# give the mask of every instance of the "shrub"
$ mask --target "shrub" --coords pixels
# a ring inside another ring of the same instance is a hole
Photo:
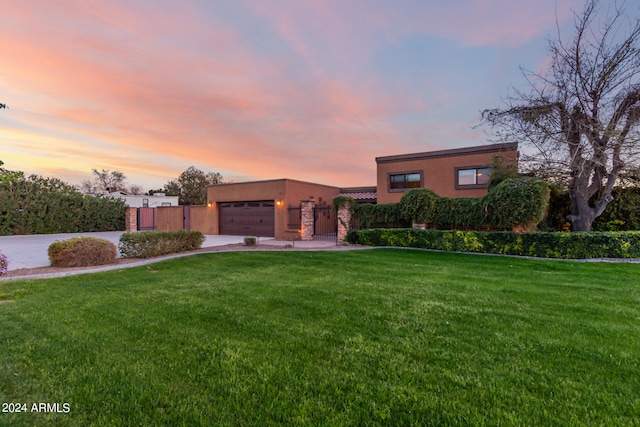
[[[8,267],[9,263],[7,257],[3,254],[0,253],[0,276],[5,275],[6,275],[8,271]]]
[[[486,225],[486,210],[482,199],[478,198],[443,198],[439,199],[436,212],[436,227],[442,229],[477,229]]]
[[[547,232],[556,231],[571,231],[571,224],[565,219],[571,212],[571,203],[569,193],[558,186],[554,184],[550,184],[550,193],[549,204],[546,216],[540,224],[538,224],[538,230]],[[595,230],[595,221],[594,223],[594,232]],[[606,230],[609,231],[615,231],[613,230]]]
[[[455,198],[441,197],[428,189],[413,189],[405,192],[398,206],[400,214],[409,222],[425,224],[433,228],[467,230],[471,229],[494,228],[510,230],[517,226],[522,227],[527,230],[533,230],[545,216],[549,205],[549,184],[542,180],[530,177],[516,177],[508,178],[502,177],[491,188],[488,194],[482,198]]]
[[[441,198],[433,191],[425,188],[413,189],[405,192],[399,204],[400,213],[407,221],[422,224],[433,224],[437,222],[437,207]]]
[[[33,175],[28,177],[19,176],[7,181],[0,181],[0,235],[63,233],[124,230],[125,201],[107,196],[100,196],[82,195],[71,186],[56,178],[44,178]]]
[[[57,267],[78,267],[102,265],[115,263],[117,252],[115,245],[108,240],[92,237],[79,237],[61,241],[57,241],[51,244],[48,249],[48,255],[52,266]]]
[[[257,240],[256,237],[244,237],[244,245],[247,246],[254,246],[257,244]]]
[[[145,258],[174,253],[199,249],[204,241],[205,237],[200,231],[181,230],[175,231],[148,231],[129,233],[125,233],[121,236],[119,246],[122,257],[130,257]]]
[[[400,211],[399,204],[395,203],[381,204],[367,204],[354,204],[352,210],[352,222],[358,226],[357,228],[377,228],[384,227],[388,228],[407,227],[412,224],[406,221]]]
[[[619,231],[640,230],[640,187],[620,187],[613,190],[613,194],[614,200],[610,203],[602,214],[593,221],[593,231]]]
[[[492,189],[483,199],[489,213],[487,220],[489,225],[509,230],[517,226],[522,226],[528,231],[535,230],[536,226],[544,219],[549,205],[550,189],[548,183],[540,179],[529,177],[521,177],[503,180]]]
[[[516,255],[538,257],[570,259],[601,258],[640,258],[640,232],[591,232],[587,233],[545,232],[530,233],[457,231],[402,229],[372,229],[368,230],[351,230],[345,238],[350,243],[374,246],[389,246],[408,247],[450,251]]]

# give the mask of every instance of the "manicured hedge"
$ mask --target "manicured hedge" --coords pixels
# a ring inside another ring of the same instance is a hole
[[[405,219],[400,210],[400,205],[397,203],[390,203],[386,204],[354,204],[352,208],[352,220],[361,228],[378,228],[382,227],[387,228],[410,227],[411,223]]]
[[[390,246],[420,248],[460,252],[471,252],[568,259],[605,258],[640,258],[640,232],[594,232],[586,233],[542,232],[532,233],[460,231],[401,229],[371,229],[367,230],[353,230],[348,233],[346,239],[349,243],[376,246]]]
[[[120,252],[123,257],[145,258],[174,253],[199,249],[206,238],[200,231],[180,230],[177,231],[148,231],[129,233],[125,233],[121,236],[119,246]]]
[[[439,196],[429,189],[413,189],[406,192],[399,203],[399,212],[410,222],[427,224],[429,228],[467,230],[471,229],[494,228],[506,230],[510,230],[516,227],[521,227],[527,230],[534,230],[536,226],[545,216],[549,203],[550,190],[548,183],[542,180],[530,177],[518,177],[503,180],[496,185],[492,186],[487,195],[481,198],[451,198]]]
[[[78,237],[60,241],[56,241],[49,246],[48,251],[48,255],[52,266],[57,267],[76,267],[95,266],[115,263],[117,252],[115,245],[108,240],[94,237]]]
[[[34,175],[27,177],[19,177],[13,180],[0,181],[0,235],[13,235],[88,232],[124,230],[125,201],[107,196],[95,196],[81,194],[71,186],[56,178],[44,178]]]

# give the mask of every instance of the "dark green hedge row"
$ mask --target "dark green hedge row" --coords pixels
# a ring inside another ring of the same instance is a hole
[[[618,187],[613,190],[613,201],[609,203],[603,214],[595,219],[592,226],[592,231],[629,231],[640,230],[640,187]],[[556,187],[552,187],[549,210],[547,216],[539,226],[540,231],[570,231],[570,224],[565,218],[571,213],[571,204],[568,192],[560,189]],[[590,201],[592,206],[596,203],[597,195]]]
[[[493,228],[510,230],[516,227],[521,227],[527,230],[533,230],[536,226],[545,216],[549,202],[550,189],[548,183],[542,180],[530,177],[518,177],[504,180],[492,187],[487,195],[481,198],[449,198],[439,196],[429,189],[420,189],[410,190],[405,193],[399,204],[400,211],[405,218],[415,223],[426,223],[430,228],[447,229],[472,229]]]
[[[404,217],[401,211],[399,203],[377,204],[354,204],[352,206],[352,225],[357,229],[380,228],[410,227],[412,223]]]
[[[145,258],[174,253],[199,249],[206,238],[200,231],[180,230],[176,231],[148,231],[129,233],[125,233],[121,236],[119,246],[120,253],[124,257]]]
[[[370,229],[368,230],[353,230],[348,233],[346,239],[349,243],[376,246],[388,246],[420,248],[460,252],[473,252],[493,254],[505,254],[537,257],[571,259],[602,258],[640,258],[640,232],[604,232],[581,233],[545,232],[530,233],[455,231],[406,229]]]
[[[0,181],[0,235],[67,233],[124,230],[125,204],[123,200],[110,197],[82,195],[69,185],[55,178],[44,178],[33,175],[27,178],[21,177],[11,180]]]

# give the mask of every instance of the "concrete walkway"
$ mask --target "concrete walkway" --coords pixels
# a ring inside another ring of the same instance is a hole
[[[0,237],[0,251],[9,257],[9,271],[26,268],[48,267],[50,263],[47,254],[48,246],[56,240],[66,240],[74,237],[87,236],[103,238],[109,240],[117,246],[122,232],[104,232],[100,233],[77,233],[49,235],[9,236]],[[168,259],[193,255],[193,252],[166,255],[119,265],[108,265],[100,267],[90,267],[86,269],[76,269],[52,273],[34,274],[26,276],[0,277],[0,281],[8,280],[46,278],[81,274],[112,270],[149,264]],[[259,238],[257,247],[253,250],[280,248],[284,250],[296,249],[301,250],[340,250],[355,249],[356,247],[346,245],[337,245],[335,240],[323,241],[324,240],[302,241],[276,240],[272,238]],[[202,248],[210,248],[227,245],[244,243],[244,236],[206,235]]]
[[[9,236],[0,236],[0,253],[4,254],[8,258],[9,264],[9,271],[25,268],[30,268],[45,267],[50,265],[48,254],[48,248],[51,243],[76,237],[82,237],[86,236],[93,237],[102,238],[110,241],[118,247],[120,236],[124,233],[116,231],[114,232],[99,232],[51,234]],[[207,235],[202,247],[224,246],[222,245],[242,243],[244,236],[233,236]]]

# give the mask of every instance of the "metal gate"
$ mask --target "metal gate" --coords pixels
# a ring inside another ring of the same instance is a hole
[[[332,206],[324,205],[322,206],[314,206],[314,240],[337,240],[337,222],[335,213]]]
[[[141,231],[156,230],[157,224],[156,209],[154,208],[140,207],[142,208],[138,208],[137,222],[138,230]]]

